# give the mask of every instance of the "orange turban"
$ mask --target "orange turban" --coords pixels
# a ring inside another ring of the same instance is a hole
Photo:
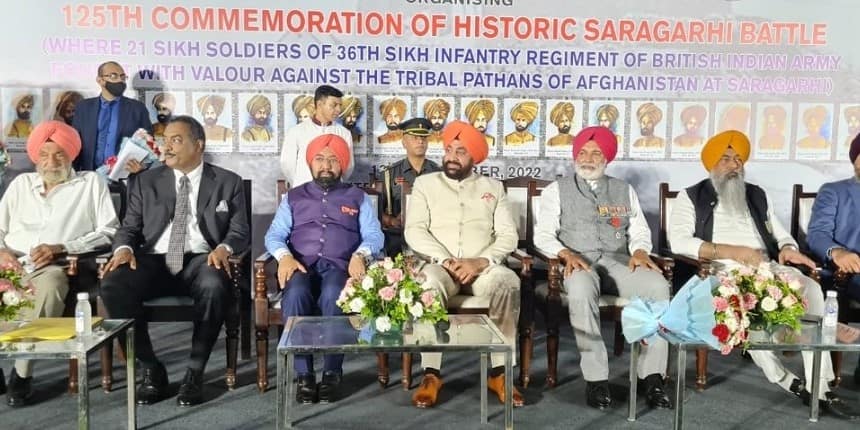
[[[716,135],[709,139],[702,149],[701,158],[703,164],[707,171],[711,171],[730,146],[745,163],[749,158],[750,152],[750,142],[747,136],[736,130],[727,130]]]
[[[584,129],[579,132],[574,139],[572,152],[575,159],[582,147],[590,141],[595,141],[603,154],[607,164],[612,161],[616,156],[618,147],[616,134],[608,128],[600,126],[592,126]]]
[[[341,172],[344,172],[348,169],[350,161],[350,150],[346,141],[342,138],[334,134],[324,134],[313,139],[309,144],[306,151],[306,160],[309,166],[316,155],[327,147],[331,149],[339,161]]]
[[[484,134],[468,123],[458,120],[456,120],[449,123],[444,129],[442,133],[443,145],[446,149],[455,140],[459,141],[465,146],[473,161],[477,165],[487,158],[489,150]]]
[[[51,120],[40,123],[32,130],[27,140],[26,148],[29,157],[34,164],[38,163],[39,159],[39,153],[43,145],[49,141],[56,143],[63,149],[69,159],[73,160],[79,155],[81,148],[81,142],[79,134],[75,129],[61,121]]]

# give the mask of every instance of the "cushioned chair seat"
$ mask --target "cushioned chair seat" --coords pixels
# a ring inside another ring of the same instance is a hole
[[[165,296],[145,301],[143,306],[189,306],[193,305],[193,299],[189,296]]]

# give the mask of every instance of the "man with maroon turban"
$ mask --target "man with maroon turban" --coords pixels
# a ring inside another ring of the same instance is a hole
[[[265,236],[265,248],[278,262],[278,286],[284,290],[281,305],[284,322],[290,317],[320,314],[324,316],[341,315],[342,311],[336,302],[348,278],[361,279],[364,275],[369,260],[381,251],[384,239],[377,213],[368,195],[356,186],[341,181],[342,172],[347,171],[351,160],[349,143],[338,134],[324,134],[315,138],[308,144],[305,157],[314,180],[291,189],[283,199]],[[294,366],[297,376],[296,400],[301,404],[328,403],[336,400],[342,376],[343,354],[324,356],[322,379],[317,387],[312,355],[297,355]]]
[[[23,260],[26,273],[21,281],[23,285],[32,284],[35,292],[34,308],[22,311],[18,318],[26,320],[44,317],[59,317],[63,314],[65,297],[70,287],[64,267],[54,263],[62,254],[92,251],[109,245],[119,224],[106,184],[94,171],[76,172],[70,166],[81,150],[81,141],[75,129],[61,121],[51,120],[37,125],[30,134],[27,143],[27,154],[36,167],[36,173],[22,173],[13,180],[0,201],[0,265],[21,267],[19,259]],[[17,359],[9,381],[7,403],[14,407],[26,405],[33,394],[32,377],[32,362]]]
[[[434,292],[444,305],[451,296],[466,292],[479,296],[490,296],[489,317],[500,329],[508,343],[514,344],[520,307],[520,281],[518,275],[502,264],[516,247],[518,236],[511,209],[501,182],[475,173],[472,168],[487,158],[488,148],[484,134],[471,125],[462,121],[452,121],[443,130],[444,155],[442,172],[424,174],[416,178],[405,216],[405,239],[410,248],[430,260],[420,269],[425,277],[423,289]],[[432,407],[436,402],[443,382],[440,375],[442,353],[422,353],[423,379],[412,399],[414,405],[420,408]],[[496,394],[501,402],[505,401],[504,355],[495,353],[490,356],[491,366],[488,387]],[[523,406],[524,400],[520,393],[514,390],[512,401],[515,406]]]
[[[573,140],[574,174],[552,183],[542,193],[538,220],[535,224],[535,245],[550,255],[556,255],[564,264],[564,289],[567,293],[570,320],[581,357],[580,365],[586,384],[586,404],[599,409],[608,408],[611,404],[608,380],[609,370],[606,348],[601,335],[598,301],[602,292],[627,298],[636,297],[655,300],[669,300],[670,286],[649,256],[652,249],[650,230],[634,189],[628,182],[604,174],[607,164],[613,161],[617,153],[617,138],[611,129],[600,126],[584,128]],[[646,398],[650,407],[669,408],[671,403],[663,385],[669,345],[661,338],[644,347],[638,363],[639,377],[645,379]]]
[[[815,270],[815,262],[799,252],[797,243],[775,215],[772,202],[763,188],[745,182],[745,164],[750,154],[750,142],[747,136],[735,129],[712,136],[702,149],[701,161],[711,176],[677,194],[669,218],[668,238],[672,252],[691,258],[715,261],[727,271],[745,266],[753,268],[766,264],[771,272],[793,277],[798,280],[808,316],[821,317],[824,313],[824,297],[819,284],[796,269],[785,264],[803,265]],[[812,382],[813,352],[801,351],[805,379],[801,379],[785,367],[777,354],[772,351],[748,351],[752,359],[762,370],[768,380],[808,404],[811,396],[806,387]],[[829,353],[821,356],[820,387],[824,387],[819,399],[824,410],[844,418],[856,418],[860,417],[833,392],[828,390],[828,382],[835,378]]]

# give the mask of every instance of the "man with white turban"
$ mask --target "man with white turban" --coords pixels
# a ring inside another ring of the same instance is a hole
[[[504,136],[505,145],[517,146],[535,143],[535,136],[527,130],[537,117],[538,111],[538,106],[537,102],[531,101],[525,101],[516,104],[510,111],[510,117],[514,124],[516,130]]]

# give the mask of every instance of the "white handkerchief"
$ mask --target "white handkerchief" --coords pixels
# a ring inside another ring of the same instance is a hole
[[[229,212],[229,209],[226,201],[225,200],[221,200],[216,207],[216,212]]]

